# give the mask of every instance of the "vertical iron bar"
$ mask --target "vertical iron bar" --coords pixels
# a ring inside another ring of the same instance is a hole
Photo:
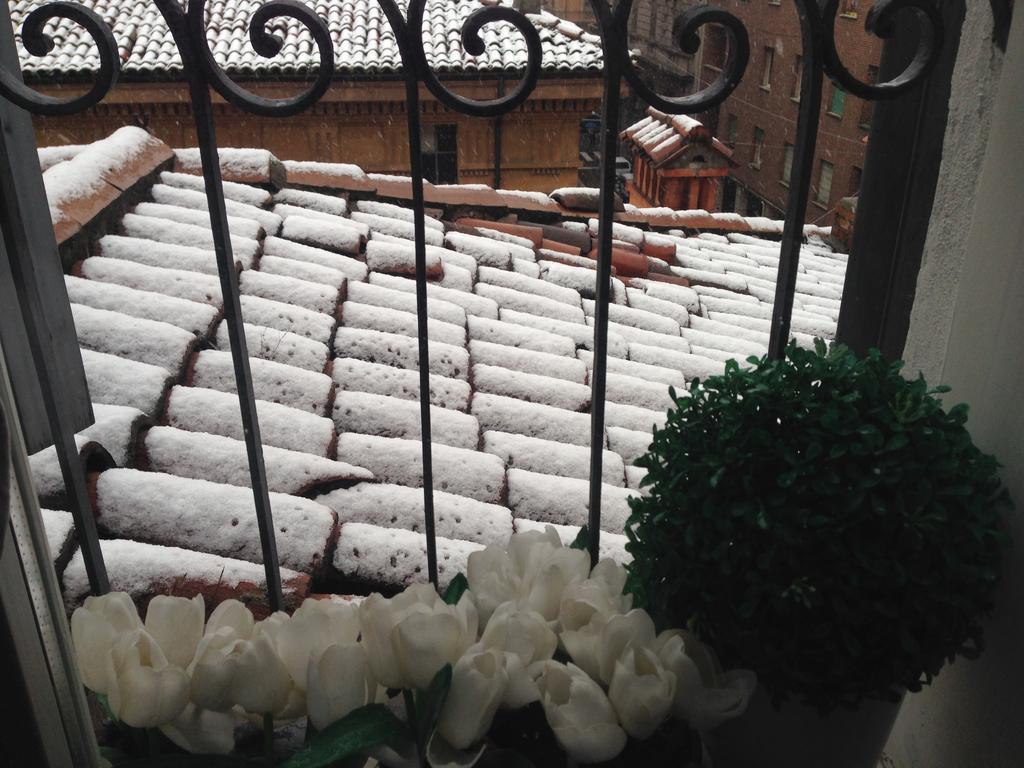
[[[600,194],[598,217],[598,250],[595,305],[593,362],[591,374],[591,429],[589,481],[588,548],[592,565],[598,562],[599,555],[603,469],[606,379],[608,346],[608,329],[612,257],[611,253],[615,190],[615,158],[617,154],[621,75],[621,66],[617,55],[609,55],[606,49],[601,131],[602,137]]]
[[[494,188],[498,189],[502,188],[502,154],[503,132],[503,114],[497,114],[494,119],[494,134],[493,138],[494,142]],[[500,100],[505,94],[505,82],[503,74],[499,74],[497,84],[497,96]]]
[[[406,103],[414,216],[416,297],[420,417],[421,427],[422,467],[424,502],[424,524],[426,540],[428,575],[431,585],[438,586],[436,542],[433,487],[430,399],[426,256],[421,134],[418,81],[413,72],[407,72],[405,80],[406,86]]]
[[[189,75],[189,89],[196,129],[220,282],[226,324],[233,364],[243,430],[266,577],[268,601],[272,612],[283,608],[283,596],[279,562],[256,406],[239,296],[238,277],[235,268],[227,220],[209,87],[200,75],[198,65],[190,68],[186,49],[181,54]]]
[[[793,164],[785,218],[768,353],[769,359],[781,359],[789,340],[791,321],[804,225],[813,175],[822,100],[823,73],[824,69],[821,39],[821,15],[815,2],[796,2],[804,46],[800,104]]]

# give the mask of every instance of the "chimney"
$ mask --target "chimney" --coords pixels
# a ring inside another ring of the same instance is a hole
[[[852,239],[855,222],[858,196],[842,198],[837,205],[830,239],[832,247],[836,250],[843,253],[849,253],[852,243]]]

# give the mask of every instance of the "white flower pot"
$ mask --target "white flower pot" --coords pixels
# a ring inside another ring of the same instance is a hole
[[[713,768],[876,768],[902,702],[864,700],[856,710],[837,709],[822,717],[815,709],[790,700],[777,711],[772,707],[770,696],[759,686],[744,715],[717,728],[706,734],[705,741],[712,758]]]

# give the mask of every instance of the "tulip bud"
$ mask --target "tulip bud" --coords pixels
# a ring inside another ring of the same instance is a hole
[[[549,660],[538,666],[537,684],[541,693],[541,700],[547,720],[558,743],[570,758],[582,763],[604,762],[615,758],[625,746],[627,739],[625,731],[619,726],[613,707],[601,687],[582,670],[572,664],[565,665]]]
[[[480,646],[486,649],[502,652],[506,672],[510,680],[501,705],[515,710],[539,699],[539,691],[527,669],[533,664],[551,659],[557,647],[557,637],[539,613],[518,608],[514,602],[507,602],[497,608],[481,637]]]
[[[199,594],[191,599],[161,595],[157,595],[151,600],[147,609],[145,625],[146,630],[158,643],[170,663],[184,669],[191,663],[204,632],[205,608],[203,597]]]
[[[318,657],[310,657],[307,667],[307,707],[310,720],[318,730],[323,730],[332,723],[344,717],[352,711],[373,701],[377,686],[370,669],[366,652],[362,645],[353,642],[346,644],[332,644]]]
[[[481,623],[486,625],[495,609],[503,603],[519,597],[521,581],[512,558],[505,549],[495,546],[488,546],[482,550],[474,551],[469,555],[467,565],[467,580],[477,602]]]
[[[499,652],[491,650],[470,650],[457,661],[453,668],[451,687],[440,715],[437,730],[455,749],[466,749],[478,741],[487,733],[503,697],[508,680],[503,657]]]
[[[97,693],[106,694],[110,689],[108,655],[121,635],[143,627],[135,606],[128,593],[114,592],[105,595],[87,597],[82,606],[74,611],[71,621],[71,630],[79,671],[84,685]]]
[[[676,687],[675,675],[665,669],[654,652],[647,648],[637,648],[629,647],[624,653],[621,659],[616,661],[608,693],[609,698],[626,732],[635,739],[643,740],[649,737],[667,717],[672,706]]]
[[[120,637],[110,652],[111,669],[108,699],[111,710],[119,720],[130,726],[142,728],[156,727],[171,721],[181,713],[188,702],[189,680],[183,669],[170,665],[157,643],[145,630],[136,629]]]
[[[242,603],[234,598],[222,602],[214,609],[207,623],[205,634],[210,635],[223,628],[227,628],[233,631],[237,639],[246,640],[250,638],[255,624],[255,620],[250,610]]]

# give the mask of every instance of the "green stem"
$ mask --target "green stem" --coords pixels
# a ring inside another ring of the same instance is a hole
[[[410,689],[403,689],[403,696],[407,714],[408,724],[413,733],[417,751],[417,756],[420,767],[426,765],[425,745],[422,743],[423,735],[419,732],[416,712],[415,701],[413,693]]]
[[[274,749],[273,751],[274,741],[274,725],[273,716],[270,712],[263,715],[263,730],[264,752],[268,765],[273,765]]]

